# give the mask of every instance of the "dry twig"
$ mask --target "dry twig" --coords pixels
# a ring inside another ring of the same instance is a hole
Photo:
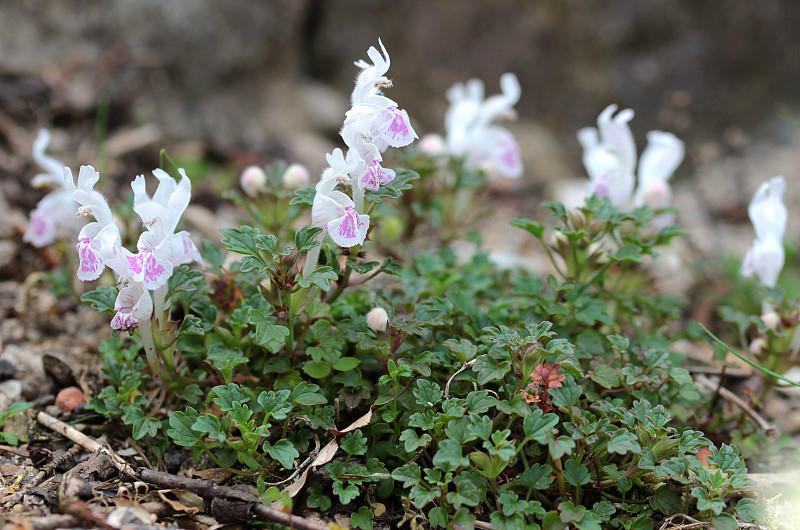
[[[257,497],[252,491],[217,485],[214,481],[181,477],[167,473],[141,468],[137,475],[144,481],[165,488],[177,488],[189,490],[211,502],[212,514],[219,519],[223,516],[235,519],[239,522],[245,522],[253,516],[271,521],[300,530],[328,530],[328,525],[323,523],[288,514],[260,503]]]
[[[778,430],[776,426],[770,423],[760,415],[751,407],[735,394],[726,388],[716,384],[706,377],[702,376],[698,376],[694,378],[698,383],[713,391],[718,391],[719,395],[739,407],[746,414],[769,436],[773,436],[778,434]]]
[[[110,458],[112,465],[120,471],[133,476],[135,473],[134,469],[112,450],[102,445],[98,442],[74,428],[46,413],[40,411],[37,416],[37,421],[41,424],[70,439],[92,453],[99,452],[105,452]]]

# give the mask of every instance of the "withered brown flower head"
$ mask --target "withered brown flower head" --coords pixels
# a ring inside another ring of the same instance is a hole
[[[551,389],[562,387],[561,383],[565,378],[565,374],[560,373],[560,364],[554,363],[544,363],[537,366],[531,374],[531,379],[534,385],[545,387]]]

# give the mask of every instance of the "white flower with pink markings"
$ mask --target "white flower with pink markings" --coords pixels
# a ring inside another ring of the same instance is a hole
[[[486,171],[490,176],[496,175],[511,178],[519,178],[523,172],[519,146],[514,137],[508,130],[493,123],[500,118],[512,119],[517,117],[513,107],[519,100],[522,91],[515,75],[511,73],[504,73],[500,79],[501,93],[485,99],[483,82],[479,79],[472,79],[464,83],[456,83],[447,92],[447,97],[450,103],[445,119],[446,138],[440,141],[438,136],[432,135],[427,138],[426,145],[443,145],[443,154],[464,158],[464,162],[467,168]]]
[[[335,174],[317,184],[312,209],[312,226],[322,228],[326,231],[337,245],[344,247],[350,247],[363,244],[369,227],[370,220],[368,215],[357,213],[352,199],[344,193],[335,189],[338,183]]]
[[[78,206],[64,186],[64,165],[44,153],[51,139],[49,131],[41,129],[33,145],[33,160],[46,171],[33,177],[32,182],[34,187],[50,186],[52,190],[40,200],[35,209],[31,213],[30,222],[22,240],[36,247],[42,247],[52,244],[59,235],[73,234],[79,230],[81,226],[80,220],[76,218],[74,214]]]
[[[587,127],[578,131],[578,139],[584,150],[583,161],[590,178],[589,193],[595,193],[601,198],[607,197],[616,206],[622,208],[638,207],[646,205],[653,209],[661,209],[669,206],[671,198],[669,180],[684,158],[684,143],[671,133],[659,131],[648,132],[648,145],[638,162],[637,174],[637,150],[629,124],[634,115],[633,109],[625,109],[617,113],[617,106],[612,104],[603,110],[597,120],[597,128]],[[669,216],[656,219],[656,224],[667,224],[670,220]]]

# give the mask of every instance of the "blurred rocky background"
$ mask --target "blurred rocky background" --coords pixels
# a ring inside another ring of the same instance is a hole
[[[98,163],[98,142],[104,142],[103,155],[112,161],[125,155],[130,172],[119,177],[126,184],[133,173],[152,167],[159,148],[182,149],[239,166],[281,158],[304,163],[315,173],[323,167],[325,153],[334,147],[357,69],[353,65],[380,36],[391,54],[392,97],[407,109],[419,133],[440,132],[447,103],[443,93],[452,83],[474,77],[485,79],[488,93],[497,92],[499,75],[509,70],[518,74],[523,90],[518,121],[508,127],[518,136],[525,157],[526,175],[518,186],[530,194],[532,210],[540,197],[560,193],[560,183],[585,176],[574,132],[592,123],[609,102],[636,109],[633,128],[641,152],[647,130],[660,129],[674,132],[687,142],[687,160],[677,174],[677,198],[685,224],[693,224],[703,236],[696,243],[711,253],[721,246],[744,251],[751,238],[716,222],[720,220],[746,228],[746,205],[759,182],[781,172],[787,177],[789,202],[798,202],[797,168],[800,157],[797,114],[800,80],[800,4],[792,0],[731,0],[725,3],[690,0],[603,0],[509,0],[504,2],[339,0],[227,1],[201,0],[76,0],[69,2],[21,0],[0,2],[0,172],[7,195],[19,196],[33,171],[28,150],[39,126],[57,129],[52,151],[70,165]],[[22,205],[32,208],[40,195],[23,193]],[[800,229],[789,227],[789,236],[800,240]],[[112,177],[124,168],[111,164]]]

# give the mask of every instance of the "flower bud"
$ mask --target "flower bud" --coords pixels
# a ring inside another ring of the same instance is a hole
[[[283,174],[282,181],[282,187],[285,189],[289,189],[294,190],[306,187],[309,183],[310,177],[309,173],[306,167],[300,164],[296,163],[289,165]]]
[[[240,183],[242,188],[249,197],[256,197],[261,193],[266,191],[267,177],[266,173],[261,167],[253,165],[246,168],[243,172],[240,178]]]
[[[434,157],[444,155],[446,147],[444,140],[440,135],[434,134],[428,134],[421,139],[417,144],[419,149],[428,156]]]
[[[376,333],[385,333],[388,325],[388,315],[385,309],[378,307],[374,307],[368,314],[366,318],[368,327]]]
[[[776,330],[780,323],[781,319],[779,315],[773,310],[763,314],[761,318],[768,329]]]
[[[759,356],[764,350],[767,346],[767,340],[763,337],[758,337],[751,342],[749,346],[749,353],[754,356]]]

